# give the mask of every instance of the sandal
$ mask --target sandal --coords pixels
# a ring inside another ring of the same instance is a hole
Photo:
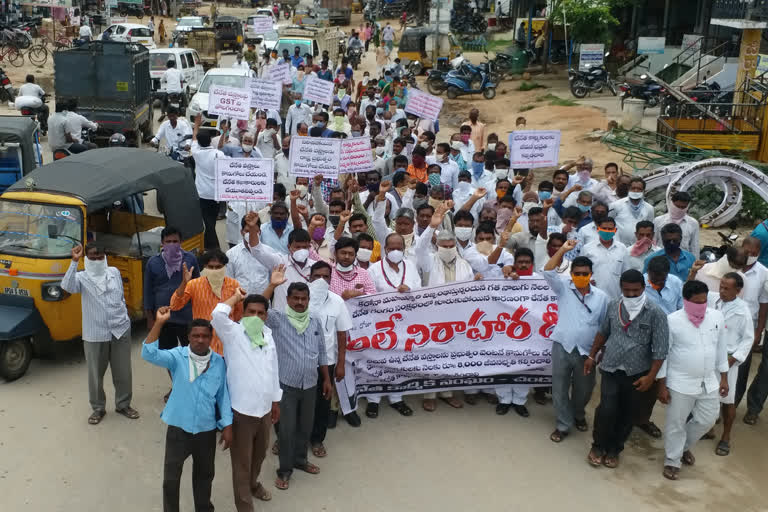
[[[319,458],[322,458],[327,456],[327,452],[323,444],[321,443],[319,444],[313,445],[311,448],[313,455]]]
[[[601,467],[603,464],[603,460],[604,456],[601,451],[593,447],[588,454],[587,459],[589,464],[594,467]]]
[[[581,419],[583,420],[574,420],[574,424],[575,428],[579,431],[584,432],[588,431],[589,428],[586,419]]]
[[[639,428],[650,436],[654,438],[658,439],[662,437],[662,432],[658,426],[650,420],[649,422],[636,426]]]
[[[755,425],[757,421],[758,417],[756,414],[748,413],[744,416],[743,421],[744,423],[750,425]]]
[[[130,419],[138,419],[140,416],[139,412],[129,406],[123,408],[114,410],[115,412],[124,416]]]
[[[252,491],[252,495],[257,499],[261,501],[271,501],[272,497],[271,493],[259,482],[256,489]]]
[[[715,439],[716,436],[715,435],[714,428],[712,428],[705,434],[701,437],[701,440],[710,440]]]
[[[412,416],[413,411],[405,402],[401,400],[401,401],[389,405],[394,409],[403,416]]]
[[[564,432],[557,429],[555,430],[554,430],[550,436],[550,440],[556,443],[559,443],[569,435],[569,432]]]
[[[463,408],[463,403],[456,398],[454,397],[449,397],[445,398],[441,397],[440,399],[452,407],[457,409],[462,408]]]
[[[603,465],[608,468],[613,469],[615,469],[619,464],[619,460],[618,456],[608,455],[606,455],[603,459]]]
[[[683,452],[681,459],[682,463],[686,465],[693,466],[695,463],[695,458],[693,454],[688,450],[687,450]]]
[[[277,455],[279,455],[279,447],[278,440],[275,440],[272,446],[271,450],[272,454]]]
[[[730,451],[730,448],[729,441],[721,440],[718,444],[715,451],[716,455],[721,456],[725,456],[729,455]]]
[[[100,423],[106,414],[106,410],[95,410],[88,419],[88,423],[92,425],[95,425]]]
[[[301,464],[294,466],[295,468],[305,472],[309,474],[317,474],[320,472],[320,468],[317,466],[311,463],[307,462],[308,463]]]
[[[671,466],[664,466],[663,472],[662,473],[664,477],[670,480],[677,480],[678,478],[679,472],[679,468],[678,468]]]
[[[422,405],[424,410],[428,412],[434,412],[436,408],[436,404],[435,399],[424,399]]]
[[[289,477],[284,478],[278,477],[275,481],[275,487],[276,487],[281,490],[287,490],[289,487]]]

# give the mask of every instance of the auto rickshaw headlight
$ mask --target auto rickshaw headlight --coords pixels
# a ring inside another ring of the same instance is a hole
[[[61,288],[61,284],[60,280],[55,282],[42,283],[42,296],[43,300],[48,301],[59,301],[64,299],[70,295]]]

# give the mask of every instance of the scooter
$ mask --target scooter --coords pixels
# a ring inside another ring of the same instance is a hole
[[[496,84],[492,82],[488,73],[479,72],[480,78],[476,79],[477,75],[466,76],[460,76],[451,71],[445,80],[446,90],[446,94],[449,99],[454,99],[461,95],[470,94],[483,94],[483,97],[489,100],[494,98],[496,94]]]
[[[362,48],[355,47],[349,49],[348,53],[349,63],[353,66],[353,70],[357,70],[359,65],[361,61],[363,51]]]

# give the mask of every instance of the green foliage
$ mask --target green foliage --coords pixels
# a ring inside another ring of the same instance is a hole
[[[570,38],[579,43],[609,43],[611,39],[612,29],[621,22],[612,14],[612,9],[631,3],[627,0],[560,0],[555,2],[550,19],[556,24],[563,24],[564,14],[568,24]]]
[[[546,101],[552,106],[564,106],[568,107],[572,106],[576,106],[579,104],[572,100],[568,99],[564,99],[550,93],[546,95],[538,97],[535,101],[542,102]]]
[[[753,222],[757,221],[758,222],[768,218],[768,204],[755,192],[751,188],[743,187],[743,193],[742,208],[739,213],[739,220]]]
[[[722,189],[718,186],[710,183],[702,183],[693,186],[688,191],[692,198],[691,204],[689,210],[690,215],[697,219],[714,210],[722,203],[724,196]]]
[[[537,107],[534,105],[524,105],[520,107],[519,112],[524,112],[529,111]]]
[[[526,82],[524,81],[519,85],[518,90],[523,91],[528,91],[540,88],[547,88],[547,86],[536,82]]]

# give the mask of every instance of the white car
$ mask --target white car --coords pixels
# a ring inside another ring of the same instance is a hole
[[[190,17],[184,17],[180,18],[171,34],[172,40],[176,40],[181,35],[183,39],[186,33],[191,31],[195,28],[201,28],[205,26],[203,17],[197,16],[192,16]]]
[[[216,129],[218,126],[218,116],[208,114],[209,89],[213,86],[218,85],[237,88],[246,88],[249,86],[248,79],[250,76],[250,70],[231,68],[216,68],[208,70],[199,86],[197,93],[192,98],[187,109],[187,112],[190,122],[193,123],[197,114],[202,113],[202,127]]]
[[[149,29],[146,25],[133,24],[127,23],[120,23],[111,25],[100,34],[98,40],[107,40],[119,42],[125,42],[141,44],[151,50],[156,48],[156,46]]]
[[[183,81],[183,86],[188,97],[196,91],[205,73],[196,50],[189,48],[159,48],[150,51],[150,76],[152,80],[152,91],[153,97],[162,98],[165,96],[165,84],[162,83],[162,77],[167,67],[167,62],[171,60],[175,61],[177,69],[181,72]]]
[[[272,18],[273,23],[277,23],[277,21],[274,16],[272,9],[266,8],[257,8],[254,16],[267,16],[271,18]]]

